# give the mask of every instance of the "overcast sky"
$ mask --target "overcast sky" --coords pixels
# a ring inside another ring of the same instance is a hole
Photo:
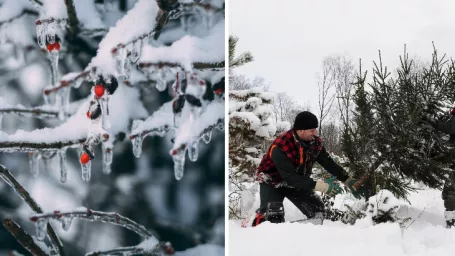
[[[316,74],[321,71],[321,65],[325,56],[337,54],[345,55],[357,62],[360,57],[366,69],[371,76],[372,60],[378,61],[378,50],[381,50],[383,61],[389,68],[396,68],[399,64],[399,55],[403,53],[405,43],[410,57],[414,54],[431,59],[433,40],[439,53],[447,53],[447,56],[455,58],[455,0],[385,0],[381,1],[361,0],[283,0],[279,1],[263,0],[229,0],[229,33],[239,37],[237,52],[249,51],[255,56],[255,61],[235,70],[239,73],[244,74],[251,78],[258,76],[264,78],[271,86],[271,91],[286,92],[302,105],[309,101],[314,112],[317,108],[318,92]]]

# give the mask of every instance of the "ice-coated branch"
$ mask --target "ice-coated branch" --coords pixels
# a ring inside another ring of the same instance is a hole
[[[219,62],[208,63],[202,62],[196,62],[192,63],[193,68],[198,70],[215,69],[221,69],[225,68],[225,64],[224,60]],[[147,68],[152,67],[157,68],[170,67],[168,68],[178,67],[184,70],[183,66],[177,63],[165,62],[159,62],[155,63],[149,62],[140,62],[138,65],[139,68]]]
[[[76,11],[73,0],[65,0],[66,7],[68,16],[68,24],[69,22],[68,30],[69,34],[68,32],[70,38],[75,38],[75,37],[79,31],[79,21],[77,16]]]
[[[39,213],[43,212],[40,207],[30,195],[26,189],[17,181],[7,168],[0,164],[0,177],[18,193],[21,198],[25,201],[34,212]],[[61,256],[64,256],[63,246],[61,241],[52,226],[48,222],[47,227],[47,233],[49,236],[55,250],[60,253]]]
[[[28,109],[22,108],[0,108],[0,114],[11,114],[22,117],[28,117],[49,118],[58,118],[59,113],[58,111],[48,110],[38,107]]]
[[[12,220],[7,218],[3,220],[3,225],[15,238],[19,243],[31,253],[36,256],[48,256],[35,242],[32,237],[28,234],[16,223]]]
[[[70,219],[74,218],[86,220],[91,221],[99,221],[104,223],[108,223],[121,226],[130,230],[138,234],[144,238],[149,238],[154,236],[152,232],[148,231],[145,227],[135,222],[130,219],[119,214],[114,212],[106,212],[96,211],[89,209],[82,210],[77,210],[64,212],[56,211],[50,213],[36,214],[30,217],[31,222],[36,222],[40,220],[47,220],[51,219],[60,220],[64,218],[68,218]]]
[[[83,139],[63,141],[53,142],[49,143],[45,142],[21,141],[3,141],[5,142],[0,141],[0,152],[13,152],[17,151],[22,152],[34,152],[38,150],[54,151],[69,146],[73,146],[77,144],[81,144],[85,142],[87,138],[83,138]],[[104,134],[104,136],[109,136],[108,134]]]
[[[129,137],[130,140],[132,140],[139,136],[142,137],[144,137],[150,134],[151,132],[152,134],[159,133],[157,134],[167,133],[169,130],[169,126],[167,125],[163,125],[165,126],[150,129],[141,131],[138,133],[131,134]]]
[[[103,36],[108,32],[107,29],[101,28],[97,28],[99,29],[82,29],[79,33],[80,35],[85,36],[92,37]]]
[[[91,71],[87,70],[76,74],[74,73],[70,73],[66,75],[61,78],[60,85],[56,86],[50,86],[45,88],[44,90],[44,94],[47,95],[54,93],[63,88],[71,86],[77,88],[83,81],[87,81]]]
[[[126,247],[122,247],[109,250],[99,251],[87,253],[85,256],[91,256],[112,255],[148,255],[155,256],[153,255],[161,256],[174,255],[175,252],[171,244],[169,243],[158,242],[154,240],[147,240],[140,244],[141,245]]]
[[[9,23],[25,15],[38,15],[38,12],[34,11],[35,10],[30,10],[24,9],[23,12],[13,17],[8,19],[9,20],[5,20],[0,22],[0,26],[6,23]]]

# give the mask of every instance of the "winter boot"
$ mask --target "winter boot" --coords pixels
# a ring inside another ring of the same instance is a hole
[[[256,212],[256,217],[254,219],[252,223],[252,227],[254,227],[265,221],[265,217],[259,210],[257,211]]]
[[[266,214],[266,220],[271,222],[272,223],[281,223],[285,222],[284,213],[284,207],[282,202],[271,202],[269,203],[268,204]]]
[[[445,213],[446,227],[449,228],[455,227],[455,211],[445,211]]]

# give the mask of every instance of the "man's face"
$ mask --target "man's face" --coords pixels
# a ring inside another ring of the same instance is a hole
[[[305,141],[309,141],[313,139],[313,137],[317,135],[317,129],[315,128],[316,129],[299,130],[296,131],[297,134],[300,139]]]

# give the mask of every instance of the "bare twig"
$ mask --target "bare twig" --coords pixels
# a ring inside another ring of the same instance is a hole
[[[16,239],[19,243],[31,253],[36,256],[47,256],[47,255],[34,241],[32,237],[28,234],[16,223],[13,220],[9,219],[4,219],[3,221],[3,225]]]
[[[130,219],[119,214],[114,212],[104,212],[89,209],[85,210],[79,210],[63,212],[57,211],[50,213],[36,214],[29,218],[31,221],[35,222],[41,219],[53,219],[58,220],[65,217],[68,218],[76,218],[91,221],[98,221],[122,226],[136,233],[145,238],[155,236],[152,232],[148,231],[145,227],[135,222]]]
[[[23,12],[7,20],[2,21],[0,22],[0,26],[6,23],[9,23],[25,15],[38,15],[38,12],[32,10],[28,10],[27,9],[23,10]]]
[[[44,4],[39,0],[30,0],[33,4],[41,6]]]
[[[79,26],[79,21],[77,16],[75,7],[73,1],[74,0],[65,0],[65,2],[67,10],[68,20],[69,24],[68,29],[69,38],[73,39],[74,38],[75,38],[80,29]]]
[[[30,195],[28,192],[14,177],[4,166],[0,164],[0,177],[9,185],[14,188],[14,189],[19,195],[29,206],[34,212],[39,213],[43,213],[40,207]],[[63,246],[61,241],[57,235],[55,231],[49,223],[47,225],[47,232],[49,236],[54,248],[59,252],[61,256],[64,256]]]

